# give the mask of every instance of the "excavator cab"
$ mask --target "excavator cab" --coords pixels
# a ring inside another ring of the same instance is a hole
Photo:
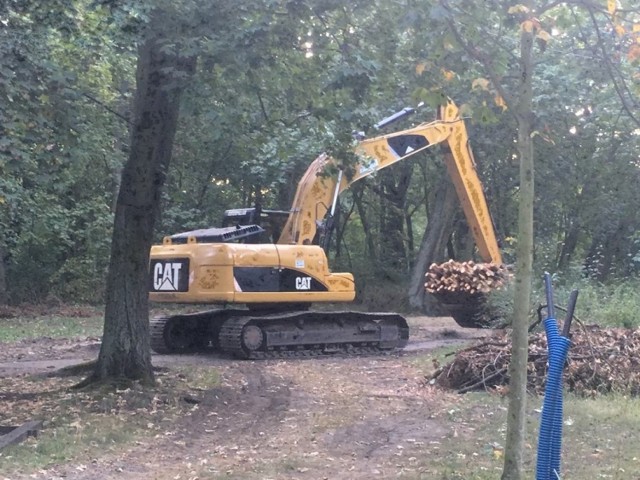
[[[256,235],[245,238],[244,243],[275,243],[279,237],[284,226],[291,212],[283,210],[262,209],[259,204],[254,207],[248,208],[231,209],[225,211],[222,223],[223,228],[252,225],[260,228]]]

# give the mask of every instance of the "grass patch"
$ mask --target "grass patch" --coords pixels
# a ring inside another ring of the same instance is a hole
[[[594,399],[578,399],[570,396],[566,404],[563,449],[566,478],[603,478],[620,480],[632,478],[640,471],[640,454],[638,456],[637,439],[640,435],[640,399],[616,395],[611,395]]]
[[[637,452],[636,440],[640,434],[640,400],[622,396],[611,395],[593,399],[587,399],[566,395],[563,434],[562,478],[573,479],[598,478],[620,480],[632,478],[640,469],[640,457]],[[424,446],[422,458],[417,473],[405,477],[411,479],[444,479],[486,480],[499,478],[503,467],[504,457],[504,443],[507,415],[507,398],[483,393],[464,394],[462,400],[444,414],[450,430],[448,435],[437,442]],[[527,411],[527,447],[524,453],[525,478],[534,478],[536,461],[541,399],[529,397]]]
[[[19,425],[29,420],[39,419],[44,421],[44,426],[37,439],[30,439],[0,451],[0,475],[10,477],[48,468],[53,465],[74,462],[81,468],[83,463],[112,454],[116,455],[135,443],[143,442],[152,438],[163,438],[171,434],[177,423],[197,407],[184,401],[185,396],[197,397],[199,391],[214,387],[220,382],[218,372],[208,367],[192,367],[173,371],[166,371],[158,374],[158,385],[153,388],[146,388],[136,384],[121,390],[103,387],[85,391],[76,391],[68,389],[79,381],[81,377],[63,378],[35,378],[16,377],[0,378],[0,397],[3,407],[0,419],[1,425]]]
[[[446,364],[454,358],[455,353],[464,348],[464,346],[456,345],[444,346],[431,350],[427,353],[415,355],[408,361],[427,377],[431,376],[439,369],[441,365]]]
[[[50,425],[35,439],[30,439],[23,443],[9,447],[0,452],[0,471],[6,475],[28,472],[39,469],[45,469],[49,464],[63,463],[80,457],[84,457],[82,461],[111,453],[115,453],[134,438],[138,438],[145,433],[139,419],[132,420],[95,414],[93,415],[83,415],[77,418],[70,417],[58,418],[54,425]]]
[[[86,336],[98,336],[102,334],[103,324],[103,317],[98,315],[89,317],[74,317],[54,315],[45,315],[47,316],[29,317],[22,317],[0,319],[0,342],[11,342],[23,339],[27,339],[43,337],[64,338]]]

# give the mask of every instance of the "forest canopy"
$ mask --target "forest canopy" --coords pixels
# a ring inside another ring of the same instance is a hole
[[[179,123],[156,228],[156,241],[166,234],[218,225],[225,209],[258,205],[288,210],[300,176],[317,154],[327,151],[348,161],[354,130],[372,133],[375,122],[407,106],[426,105],[402,125],[434,119],[435,108],[448,96],[456,102],[466,119],[475,158],[507,262],[517,241],[518,164],[515,126],[507,102],[517,56],[513,32],[528,27],[536,34],[536,65],[533,89],[536,180],[534,268],[614,282],[638,275],[640,264],[640,16],[636,2],[572,1],[541,5],[536,23],[521,22],[522,6],[515,2],[400,1],[289,1],[281,0],[152,2],[119,0],[55,0],[25,2],[13,0],[0,4],[0,302],[17,303],[54,299],[66,302],[103,302],[115,205],[122,169],[129,153],[137,52],[151,8],[166,3],[178,20],[172,25],[167,46],[196,61],[195,71],[182,92]],[[390,285],[405,289],[423,236],[438,209],[438,186],[447,180],[440,151],[436,148],[377,174],[344,194],[332,256],[333,268],[347,268],[359,279],[361,301],[376,300],[369,292]],[[443,255],[464,259],[473,255],[469,231],[458,207]],[[449,28],[453,21],[476,51],[468,52]],[[478,59],[490,61],[500,83],[482,71]]]

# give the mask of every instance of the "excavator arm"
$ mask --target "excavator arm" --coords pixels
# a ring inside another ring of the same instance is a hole
[[[360,141],[355,149],[358,160],[351,175],[346,175],[333,157],[323,154],[312,162],[299,183],[290,214],[277,243],[305,245],[312,243],[323,220],[328,212],[333,213],[339,194],[357,181],[399,161],[404,160],[434,145],[443,144],[446,149],[445,160],[448,172],[454,184],[467,221],[470,227],[481,258],[486,262],[502,263],[494,228],[470,147],[465,125],[455,104],[451,101],[439,109],[437,121],[424,123],[413,128]]]

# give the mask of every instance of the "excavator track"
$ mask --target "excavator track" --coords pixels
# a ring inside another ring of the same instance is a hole
[[[281,313],[258,312],[246,310],[220,310],[195,314],[155,318],[151,322],[151,347],[158,353],[183,353],[199,351],[221,351],[240,359],[299,358],[328,355],[369,355],[389,353],[403,348],[408,342],[409,328],[405,319],[401,315],[386,313],[349,312],[311,312],[305,311]]]

